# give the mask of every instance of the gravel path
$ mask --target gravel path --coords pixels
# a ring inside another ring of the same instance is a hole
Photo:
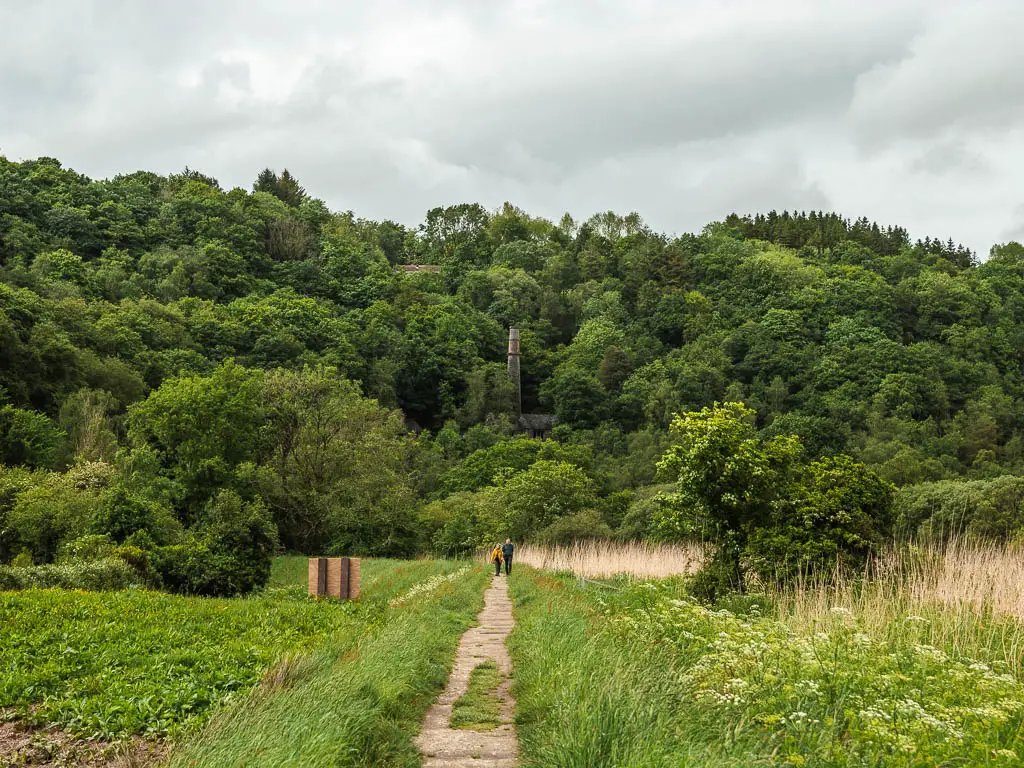
[[[422,754],[424,768],[512,768],[518,764],[516,734],[513,719],[514,701],[510,693],[511,662],[505,641],[513,626],[511,602],[508,596],[506,576],[495,577],[485,596],[485,607],[478,617],[479,625],[465,632],[461,639],[453,669],[445,690],[427,713],[416,741],[417,746]],[[448,726],[454,702],[466,691],[471,670],[488,659],[492,659],[505,677],[496,694],[502,699],[502,724],[490,731],[454,730]]]

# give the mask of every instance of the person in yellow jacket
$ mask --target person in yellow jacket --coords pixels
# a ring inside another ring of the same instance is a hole
[[[491,561],[495,566],[495,576],[500,576],[503,557],[502,552],[501,544],[496,544],[493,549],[491,555]]]

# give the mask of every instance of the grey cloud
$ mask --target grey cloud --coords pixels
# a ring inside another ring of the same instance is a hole
[[[756,33],[766,11],[747,7],[750,18],[738,19],[734,26],[694,40],[662,33],[646,44],[639,40],[620,56],[608,48],[609,36],[602,36],[593,48],[585,47],[568,60],[560,60],[557,49],[536,53],[537,62],[509,63],[506,80],[493,82],[470,79],[453,93],[441,91],[428,103],[419,103],[419,119],[432,133],[440,155],[454,164],[469,164],[469,158],[501,159],[500,146],[514,138],[525,151],[546,162],[573,169],[602,157],[634,154],[654,148],[729,135],[752,135],[780,123],[798,122],[808,116],[841,111],[851,98],[857,75],[873,62],[898,55],[915,22],[896,13],[886,28],[859,35],[865,17],[859,9],[844,5],[839,14],[811,15],[770,34]],[[514,173],[514,167],[502,163],[497,170]],[[686,31],[676,18],[665,21]]]
[[[1009,227],[1003,231],[1001,241],[1015,241],[1024,243],[1024,204],[1018,204],[1013,213],[1014,223]]]
[[[988,160],[979,153],[970,149],[961,138],[937,143],[910,161],[909,168],[912,172],[937,175],[963,172],[983,175],[991,172],[992,168]]]
[[[869,150],[895,141],[954,135],[963,129],[998,130],[1015,124],[1024,114],[1024,48],[1020,44],[1020,34],[1024,26],[1024,5],[1015,2],[996,0],[992,2],[940,4],[928,24],[908,46],[907,56],[895,62],[881,63],[860,75],[851,107],[851,115],[862,142]]]
[[[530,0],[490,3],[448,0],[423,5],[404,0],[362,4],[237,0],[140,3],[133,0],[43,0],[20,4],[0,2],[0,150],[14,159],[49,154],[94,177],[146,168],[167,173],[188,165],[216,176],[227,186],[249,186],[261,167],[290,167],[310,192],[357,214],[414,223],[432,206],[475,199],[492,208],[509,199],[536,214],[586,216],[598,209],[637,210],[658,230],[691,231],[732,211],[837,207],[848,216],[868,215],[925,234],[963,240],[981,252],[1011,225],[1024,156],[1018,123],[1024,67],[1014,41],[1024,29],[1024,11],[1003,0],[958,4],[905,0],[875,5],[840,0],[756,2],[752,0],[640,0],[636,3]]]

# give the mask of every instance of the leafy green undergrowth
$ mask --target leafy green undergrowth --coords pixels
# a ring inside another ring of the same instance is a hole
[[[622,591],[581,592],[572,580],[531,573],[511,584],[518,624],[510,639],[516,678],[521,742],[525,764],[552,766],[749,766],[766,765],[851,766],[1020,765],[1024,752],[1024,687],[1004,668],[952,657],[903,633],[899,642],[862,633],[851,616],[838,611],[813,634],[795,634],[773,619],[708,609],[686,599],[678,585],[620,584]]]
[[[501,702],[497,695],[496,691],[502,680],[502,674],[493,660],[489,660],[478,665],[471,671],[467,691],[455,702],[449,724],[452,729],[491,730],[501,724],[500,710]]]
[[[459,577],[435,580],[432,589],[410,588],[407,599],[394,600],[383,623],[351,645],[329,643],[301,661],[295,674],[286,670],[277,684],[256,689],[250,696],[214,719],[198,740],[179,749],[170,760],[170,766],[276,766],[419,766],[419,757],[411,739],[431,703],[444,684],[461,636],[482,607],[487,575],[483,567],[461,568],[459,563],[445,563]]]
[[[189,598],[142,590],[101,593],[59,589],[0,592],[0,706],[33,726],[58,726],[80,737],[111,739],[133,734],[170,735],[198,726],[218,705],[255,685],[279,657],[309,652],[328,641],[334,649],[351,646],[357,638],[385,620],[387,600],[427,577],[456,568],[454,564],[424,561],[412,562],[363,561],[364,598],[356,604],[309,600],[300,587],[272,589],[256,597],[232,599]]]

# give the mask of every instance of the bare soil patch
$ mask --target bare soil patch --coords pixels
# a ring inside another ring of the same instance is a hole
[[[0,768],[21,768],[25,766],[36,768],[140,768],[157,764],[167,753],[167,746],[163,743],[137,738],[116,742],[94,741],[77,738],[58,729],[40,729],[28,728],[19,722],[0,722]]]

